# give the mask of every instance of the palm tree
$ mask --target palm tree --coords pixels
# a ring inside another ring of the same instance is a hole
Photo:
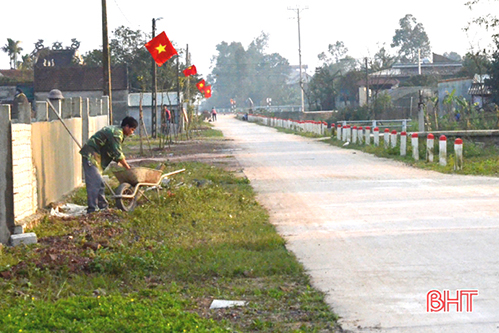
[[[6,52],[10,58],[10,63],[11,69],[16,69],[17,63],[17,55],[20,54],[23,49],[20,47],[21,41],[14,41],[13,39],[7,38],[8,43],[5,46],[1,47],[2,51]]]

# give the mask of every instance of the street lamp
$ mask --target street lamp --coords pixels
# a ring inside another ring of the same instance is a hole
[[[152,114],[151,115],[151,134],[152,138],[156,138],[157,130],[157,97],[156,99],[157,91],[157,83],[156,72],[157,66],[153,57],[152,62],[152,73],[153,87],[151,97],[151,104],[152,102],[151,110]],[[156,21],[161,20],[163,17],[158,18],[152,18],[152,38],[156,37],[155,36],[156,25]]]

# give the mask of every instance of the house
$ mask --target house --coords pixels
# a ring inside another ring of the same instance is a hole
[[[481,108],[492,102],[492,91],[490,87],[486,83],[490,76],[486,75],[479,76],[481,75],[476,74],[470,87],[468,93],[471,97],[471,104],[477,104]]]
[[[471,101],[471,96],[469,93],[470,88],[473,82],[473,79],[465,77],[466,78],[457,78],[438,81],[438,97],[439,115],[441,116],[447,113],[452,111],[455,106],[447,106],[443,103],[446,96],[452,94],[454,91],[454,96],[463,96],[466,100]]]
[[[148,134],[150,135],[152,131],[152,93],[148,92],[142,93],[131,93],[128,95],[127,114],[138,120],[140,119],[140,107],[142,107],[143,121]],[[166,105],[171,113],[173,122],[177,124],[181,123],[182,118],[181,115],[182,109],[186,109],[179,104],[179,99],[183,101],[183,93],[177,94],[177,92],[158,92],[156,96],[157,105],[156,118],[156,124],[157,128],[160,128],[162,105]]]
[[[53,89],[59,89],[65,98],[78,97],[94,99],[102,98],[103,94],[103,71],[102,67],[73,66],[66,67],[48,66],[35,66],[34,79],[35,101],[43,101],[47,99],[49,92]],[[112,103],[113,119],[113,123],[118,124],[127,115],[128,109],[128,85],[127,70],[126,66],[119,66],[111,68]]]

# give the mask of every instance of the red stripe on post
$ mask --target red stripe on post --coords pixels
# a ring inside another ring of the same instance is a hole
[[[390,133],[393,134],[397,134],[397,132],[398,131],[394,130]]]
[[[379,129],[380,128],[376,127],[372,130],[375,131],[379,131]]]
[[[459,138],[458,137],[455,141],[455,144],[463,144],[463,140]]]
[[[401,136],[405,136],[408,134],[404,131],[402,131],[401,134]]]
[[[412,138],[418,138],[418,133],[413,133],[412,136]]]
[[[385,128],[384,132],[388,133],[391,131],[387,128]]]
[[[431,134],[428,134],[427,138],[430,139],[434,139],[434,135],[430,133]]]
[[[439,139],[441,141],[446,141],[447,139],[445,135],[441,135]]]

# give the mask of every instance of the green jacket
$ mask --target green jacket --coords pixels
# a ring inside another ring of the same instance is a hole
[[[121,160],[125,157],[122,151],[122,145],[124,138],[123,129],[119,126],[106,126],[94,134],[80,150],[82,157],[87,159],[102,171],[113,161],[117,161]]]

